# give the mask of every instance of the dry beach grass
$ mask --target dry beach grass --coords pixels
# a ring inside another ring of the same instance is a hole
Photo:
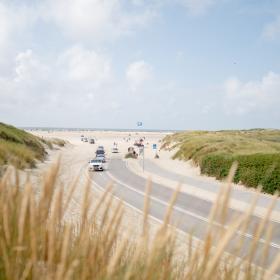
[[[269,249],[272,229],[268,222],[273,205],[267,210],[267,214],[256,228],[255,235],[243,259],[235,257],[242,249],[244,238],[241,234],[235,243],[233,255],[225,254],[226,249],[237,230],[245,233],[249,226],[251,214],[255,205],[254,202],[246,213],[240,217],[236,217],[226,226],[228,204],[230,197],[230,184],[223,188],[210,214],[209,228],[204,240],[199,242],[190,236],[184,242],[187,249],[182,251],[183,244],[177,240],[177,234],[175,228],[169,225],[173,206],[176,200],[177,192],[172,195],[163,223],[158,228],[155,234],[151,235],[149,229],[149,212],[150,202],[149,195],[152,184],[147,184],[146,198],[144,202],[142,230],[138,237],[132,240],[121,234],[121,222],[124,216],[124,208],[122,203],[113,203],[112,188],[108,188],[99,199],[96,199],[89,183],[85,186],[81,207],[79,221],[71,222],[65,216],[75,188],[75,183],[66,191],[58,185],[57,178],[60,164],[55,164],[45,178],[40,192],[36,194],[32,185],[27,181],[22,188],[16,173],[8,171],[0,181],[0,279],[265,279],[270,280],[279,267],[280,261],[280,254],[265,272],[252,264],[255,257],[260,258],[261,263],[265,264]],[[265,231],[265,244],[261,255],[258,255],[258,240]],[[234,167],[229,176],[229,180],[233,177]]]

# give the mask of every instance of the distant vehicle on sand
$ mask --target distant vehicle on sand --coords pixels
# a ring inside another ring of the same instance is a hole
[[[106,158],[104,154],[100,154],[96,155],[96,158],[95,159],[101,160],[104,164],[106,162]]]
[[[103,146],[99,146],[96,151],[95,154],[96,152],[96,156],[100,155],[104,155],[105,157],[105,151]]]
[[[101,159],[92,159],[94,160],[90,160],[89,165],[89,171],[103,171],[104,169],[104,165]]]

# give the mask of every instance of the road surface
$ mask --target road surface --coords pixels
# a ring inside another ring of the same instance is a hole
[[[190,185],[194,186],[199,189],[208,191],[213,193],[217,193],[219,191],[221,183],[217,181],[212,181],[214,182],[208,181],[200,180],[196,178],[175,173],[170,170],[167,170],[161,167],[149,159],[145,159],[145,171],[159,176],[165,178],[184,184]],[[231,198],[234,199],[245,202],[250,204],[253,199],[254,194],[251,190],[237,189],[232,189],[231,194]],[[261,195],[257,202],[257,206],[268,208],[271,203],[271,196]],[[280,212],[280,199],[276,204],[274,209]]]
[[[100,188],[104,188],[110,181],[114,181],[114,195],[123,200],[133,207],[141,211],[143,208],[146,180],[130,171],[126,166],[125,162],[122,159],[114,158],[109,162],[108,169],[104,172],[95,172],[89,173],[91,178]],[[208,226],[208,217],[212,206],[211,202],[202,199],[185,193],[179,193],[174,209],[171,223],[175,224],[179,229],[185,232],[191,232],[199,239],[203,240]],[[150,216],[162,221],[168,204],[174,190],[162,185],[153,183],[151,194]],[[274,231],[270,245],[270,252],[266,266],[270,264],[274,260],[276,255],[280,253],[280,224],[273,221]],[[247,231],[244,236],[245,241],[243,249],[240,253],[240,257],[244,256],[248,251],[248,247],[254,235],[255,227],[259,222],[259,217],[252,216],[251,223]],[[228,252],[231,252],[234,246],[234,242],[242,233],[236,231],[236,236],[232,240],[231,244],[227,248]],[[241,215],[242,213],[235,210],[229,209],[229,217],[236,217]],[[264,244],[264,239],[259,239],[259,251],[261,254]],[[260,264],[258,259],[254,259],[254,263]],[[280,270],[277,272],[280,274]]]

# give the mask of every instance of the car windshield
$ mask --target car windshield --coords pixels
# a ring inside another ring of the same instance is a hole
[[[91,163],[102,163],[102,161],[98,159],[94,159],[96,160],[91,160]]]

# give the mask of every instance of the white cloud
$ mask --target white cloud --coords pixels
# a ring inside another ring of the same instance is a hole
[[[63,113],[68,114],[70,108],[80,109],[86,106],[92,106],[96,101],[96,96],[105,95],[109,93],[106,87],[112,79],[111,63],[106,57],[92,50],[88,50],[81,47],[72,47],[56,58],[44,61],[38,56],[31,49],[18,53],[14,61],[13,71],[11,75],[4,78],[0,76],[0,111],[6,108],[13,108],[13,110],[25,112],[27,108],[32,107],[33,111],[39,114],[42,108],[49,108],[45,111],[55,110],[60,107],[64,106]],[[59,110],[57,114],[63,112]]]
[[[145,7],[131,11],[125,11],[123,1],[119,0],[72,0],[70,5],[68,0],[46,0],[49,2],[45,7],[45,14],[47,19],[54,23],[68,36],[75,40],[80,39],[95,41],[116,38],[121,35],[129,33],[135,28],[147,24],[155,15],[154,10]]]
[[[215,4],[218,0],[177,0],[183,5],[184,5],[191,14],[196,15],[205,13],[207,10],[208,9]]]
[[[15,71],[16,75],[15,80],[17,82],[32,82],[47,79],[49,74],[49,70],[47,66],[40,62],[38,58],[35,57],[32,50],[31,51],[30,49],[23,52],[21,52],[16,56],[15,63],[16,61]]]
[[[22,111],[23,114],[31,108],[34,110],[37,106],[47,103],[49,98],[51,97],[50,90],[52,83],[52,77],[50,72],[48,66],[41,62],[39,58],[35,56],[32,50],[27,50],[17,54],[14,61],[12,74],[5,77],[0,77],[0,101],[1,108],[0,110],[6,107],[10,108],[14,111]]]
[[[32,23],[34,19],[34,15],[32,10],[25,7],[25,6],[21,7],[3,2],[0,2],[0,52],[11,46],[12,40],[13,42],[14,37],[20,36],[24,29],[28,27]]]
[[[276,20],[268,24],[264,27],[262,35],[266,38],[271,40],[276,39],[279,35],[280,37],[280,18],[279,16]]]
[[[112,69],[111,64],[109,59],[103,55],[99,54],[93,50],[88,50],[78,46],[76,46],[67,50],[60,56],[59,61],[59,66],[62,71],[66,73],[68,79],[73,82],[74,81],[83,83],[87,83],[97,87],[101,85],[110,81],[112,77]]]
[[[142,60],[143,61],[137,61],[130,64],[127,68],[126,73],[126,77],[132,89],[134,90],[136,89],[144,83],[152,79],[153,77],[153,69],[151,65]]]
[[[268,110],[275,106],[279,107],[280,103],[280,75],[273,72],[269,72],[259,81],[251,81],[243,83],[236,78],[232,78],[227,80],[224,85],[225,94],[224,104],[224,108],[227,114],[232,114],[242,115],[254,111],[258,112],[264,110]]]

